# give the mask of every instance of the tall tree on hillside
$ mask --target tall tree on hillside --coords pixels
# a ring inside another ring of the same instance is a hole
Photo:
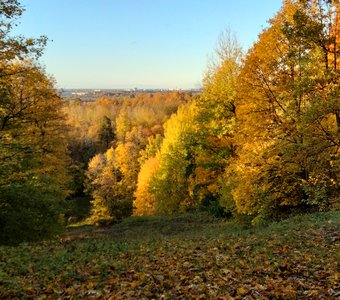
[[[69,177],[67,173],[68,159],[66,152],[66,143],[59,142],[65,139],[63,121],[61,110],[62,102],[53,87],[53,83],[38,67],[28,64],[16,63],[11,66],[7,66],[7,70],[11,70],[11,76],[7,76],[0,79],[1,85],[3,89],[2,100],[0,104],[0,121],[2,125],[0,131],[0,201],[1,205],[0,220],[2,230],[0,239],[9,243],[22,240],[38,239],[51,233],[61,225],[62,218],[61,203],[68,193],[67,185],[69,181]]]
[[[259,36],[259,40],[248,53],[238,81],[237,109],[238,133],[237,131],[238,157],[227,171],[230,184],[235,186],[232,193],[238,212],[261,217],[271,211],[281,211],[288,207],[314,206],[325,209],[336,195],[339,182],[339,134],[336,121],[339,108],[339,70],[330,67],[328,58],[335,40],[330,30],[338,1],[300,1],[286,0],[281,10],[270,22],[270,27]]]
[[[197,102],[198,110],[197,120],[200,128],[199,131],[200,151],[198,151],[196,177],[196,184],[193,188],[198,197],[206,197],[217,202],[220,197],[220,182],[222,178],[229,159],[233,155],[234,149],[234,144],[233,139],[235,128],[235,114],[236,108],[235,104],[236,88],[236,84],[239,73],[242,56],[242,50],[235,36],[227,28],[221,35],[217,43],[216,53],[209,66],[204,80],[203,93]],[[222,205],[224,201],[222,197],[221,201]]]
[[[20,37],[11,37],[10,32],[15,18],[21,15],[23,10],[18,1],[12,0],[0,1],[0,42],[1,46],[0,55],[0,215],[0,242],[8,244],[19,242],[25,240],[35,240],[51,235],[62,225],[62,214],[61,203],[68,193],[67,186],[69,179],[66,169],[67,163],[65,143],[61,142],[64,137],[63,117],[61,111],[62,103],[54,88],[54,82],[35,64],[26,60],[40,54],[47,39],[43,38],[37,40]]]
[[[123,143],[119,142],[116,148],[110,147],[105,154],[98,154],[91,159],[87,173],[87,191],[93,196],[92,207],[92,220],[99,225],[104,225],[116,222],[132,214],[133,194],[136,188],[137,176],[139,168],[138,159],[139,150],[132,142]]]

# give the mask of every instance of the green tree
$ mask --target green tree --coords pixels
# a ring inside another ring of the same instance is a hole
[[[99,131],[98,137],[100,146],[104,151],[108,149],[113,141],[115,137],[115,135],[112,126],[112,122],[109,117],[105,116],[104,116],[101,122],[101,125]]]

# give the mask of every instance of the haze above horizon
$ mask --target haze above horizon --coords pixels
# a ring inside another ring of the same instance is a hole
[[[57,79],[57,88],[109,89],[122,88],[161,88],[188,89],[200,87],[207,64],[209,55],[213,53],[219,34],[228,27],[235,32],[245,51],[255,42],[259,33],[267,26],[267,21],[274,16],[281,6],[281,0],[267,0],[257,1],[241,0],[237,1],[225,0],[111,0],[72,0],[49,1],[37,0],[26,0],[24,4],[26,9],[14,33],[32,37],[46,35],[50,40],[40,61],[46,67],[46,71]]]

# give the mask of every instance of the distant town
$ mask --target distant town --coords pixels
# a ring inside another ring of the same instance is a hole
[[[185,89],[187,90],[181,89],[141,89],[136,88],[132,89],[60,89],[59,93],[64,99],[69,100],[79,100],[83,102],[94,102],[98,99],[103,98],[133,98],[140,94],[170,93],[177,91],[180,92],[184,92],[192,94],[197,94],[201,93],[201,89],[197,88],[198,89]]]

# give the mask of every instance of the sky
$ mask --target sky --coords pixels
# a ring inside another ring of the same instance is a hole
[[[255,42],[259,33],[268,25],[267,21],[280,9],[282,0],[21,0],[26,10],[20,19],[14,33],[30,37],[45,35],[50,39],[40,62],[56,80],[58,88],[87,88],[92,89],[141,88],[190,89],[200,87],[208,61],[215,48],[220,33],[228,27],[234,32],[245,50]]]

